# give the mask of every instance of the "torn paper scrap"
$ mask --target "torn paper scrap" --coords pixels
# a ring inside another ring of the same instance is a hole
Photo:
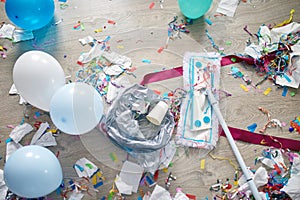
[[[220,2],[216,11],[218,13],[220,13],[227,16],[233,17],[237,8],[238,4],[239,4],[239,0],[221,0],[221,2]]]
[[[91,49],[90,51],[86,53],[82,53],[79,57],[78,62],[84,63],[88,63],[90,61],[94,58],[99,57],[103,54],[104,50],[102,47],[104,45],[96,43]]]
[[[119,176],[121,177],[122,181],[123,181],[127,184],[133,186],[132,191],[132,192],[136,193],[138,189],[140,180],[141,180],[142,175],[144,171],[144,169],[140,166],[139,165],[129,161],[125,161],[123,165]]]
[[[19,125],[14,128],[11,132],[9,136],[12,139],[17,143],[19,143],[23,137],[29,133],[33,130],[33,128],[30,124],[26,123],[21,124],[23,125]]]
[[[3,200],[7,199],[5,198],[7,194],[8,188],[5,183],[4,178],[3,171],[4,170],[0,169],[0,200]]]
[[[96,165],[87,159],[86,158],[82,158],[78,160],[77,160],[73,167],[74,167],[75,170],[79,177],[86,177],[91,178],[99,169]]]
[[[294,176],[293,176],[289,179],[287,184],[280,190],[283,191],[288,194],[291,199],[296,199],[294,200],[300,199],[300,193],[299,189],[300,181],[300,176],[299,174]]]
[[[67,199],[70,200],[81,200],[84,196],[84,194],[78,191],[74,190],[73,190],[69,198]]]
[[[121,94],[125,89],[126,88],[131,85],[130,80],[129,82],[128,76],[120,76],[118,77],[117,77],[113,80],[110,81],[108,85],[107,95],[106,100],[107,98],[107,102],[111,102],[117,98],[118,94]]]
[[[44,146],[42,147],[56,146],[57,144],[55,137],[54,137],[52,132],[50,131],[49,131],[45,133],[33,144],[35,145]]]
[[[41,138],[41,137],[49,127],[49,124],[46,122],[42,123],[41,123],[39,128],[35,134],[32,138],[30,145],[32,145],[36,143],[39,138]]]
[[[173,200],[189,200],[189,198],[180,190],[178,191],[177,191]]]
[[[9,156],[13,153],[18,149],[22,147],[24,147],[20,144],[15,142],[10,138],[9,137],[6,141],[6,161],[8,160]]]
[[[119,192],[119,193],[123,194],[130,195],[132,194],[133,186],[131,185],[126,184],[124,181],[122,181],[121,177],[117,175],[115,181],[116,186]]]
[[[95,42],[96,41],[93,37],[89,36],[79,39],[79,41],[83,46],[87,44],[91,44]]]
[[[9,95],[13,95],[18,94],[20,98],[19,100],[19,104],[22,104],[20,105],[25,104],[28,102],[20,95],[19,94],[15,86],[15,84],[12,84],[12,85],[9,91]]]
[[[263,167],[259,167],[256,171],[254,177],[254,182],[257,188],[261,187],[262,186],[263,186],[268,183],[268,180],[269,178],[267,170]]]
[[[158,185],[156,185],[153,191],[149,200],[172,200],[170,193],[164,188]]]
[[[0,32],[0,38],[2,38],[13,39],[13,35],[15,28],[16,27],[10,24],[5,24],[1,27]]]
[[[125,69],[130,69],[132,65],[132,63],[131,59],[125,56],[119,54],[115,52],[109,51],[111,52],[105,51],[102,56],[106,59],[111,63],[115,64],[116,65],[122,66]]]
[[[17,43],[15,42],[25,41],[29,40],[34,39],[34,36],[32,31],[24,30],[15,30],[13,34],[13,42]]]

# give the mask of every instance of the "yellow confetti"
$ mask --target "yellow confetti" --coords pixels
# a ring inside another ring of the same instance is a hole
[[[205,159],[202,159],[200,162],[200,169],[205,169]]]
[[[268,95],[271,91],[272,89],[271,88],[267,88],[263,93],[264,95]]]
[[[117,48],[122,49],[124,49],[124,46],[122,45],[118,45]]]
[[[93,31],[96,33],[98,33],[103,31],[102,28],[100,28]]]
[[[168,172],[168,168],[163,168],[162,171],[166,173]]]
[[[241,84],[240,83],[240,87],[246,92],[250,91],[249,90],[245,85]]]
[[[92,184],[95,185],[97,184],[97,175],[95,174],[96,175],[92,176],[91,180],[92,178]]]
[[[238,186],[238,180],[234,180],[234,186]]]
[[[0,46],[0,50],[3,51],[4,51],[4,50],[3,46]]]

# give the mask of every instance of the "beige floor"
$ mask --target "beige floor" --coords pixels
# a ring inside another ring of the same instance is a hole
[[[134,81],[138,82],[146,73],[168,67],[181,65],[184,52],[189,51],[195,52],[214,51],[205,33],[205,29],[207,29],[219,47],[224,47],[225,54],[242,53],[244,49],[249,36],[243,29],[246,24],[250,32],[256,33],[261,24],[277,24],[289,18],[290,9],[295,9],[294,22],[300,21],[300,0],[250,0],[246,3],[240,2],[234,17],[214,17],[219,1],[214,1],[212,6],[206,15],[214,23],[210,26],[201,18],[194,21],[193,25],[188,26],[191,32],[187,34],[182,33],[182,39],[170,41],[168,50],[158,55],[155,51],[166,43],[168,23],[176,16],[182,18],[176,0],[165,0],[161,9],[157,0],[154,9],[149,10],[150,0],[110,0],[102,1],[92,0],[86,1],[70,0],[66,9],[60,9],[56,0],[55,22],[63,18],[63,22],[55,26],[49,26],[35,32],[36,37],[35,43],[45,51],[53,55],[60,63],[64,70],[66,75],[73,75],[70,79],[74,81],[75,73],[79,68],[76,62],[80,54],[89,50],[89,46],[82,46],[77,40],[89,35],[101,40],[107,36],[111,36],[111,49],[132,59],[133,63],[138,69]],[[258,109],[259,105],[269,110],[273,118],[289,123],[295,116],[299,116],[300,95],[298,90],[294,90],[297,95],[282,97],[280,90],[267,81],[263,84],[262,88],[272,87],[272,92],[267,96],[253,91],[245,92],[239,87],[241,80],[228,75],[231,66],[221,68],[221,89],[231,93],[232,97],[224,98],[220,101],[222,113],[229,126],[245,129],[249,124],[258,123],[258,128],[262,128],[267,119]],[[218,179],[233,179],[234,169],[226,160],[213,160],[210,156],[205,157],[205,169],[200,169],[200,163],[199,152],[191,149],[189,156],[184,155],[176,158],[172,167],[168,170],[178,178],[171,185],[170,192],[174,193],[177,186],[182,187],[184,192],[196,195],[198,200],[208,196],[210,200],[213,196],[209,189]],[[112,147],[102,148],[104,140],[99,140],[98,149],[93,146],[98,144],[96,139],[93,144],[86,143],[87,134],[80,139],[66,134],[61,134],[56,138],[58,145],[50,148],[55,154],[59,151],[59,158],[66,179],[78,177],[72,166],[80,158],[85,157],[97,165],[103,172],[106,180],[97,193],[93,192],[93,196],[86,194],[83,199],[99,199],[108,193],[121,165],[121,161],[113,166],[108,164],[103,157],[107,156]],[[12,77],[13,66],[18,57],[26,51],[34,49],[32,41],[21,42],[13,44],[8,40],[0,39],[0,45],[8,46],[7,59],[0,59],[0,94],[1,98],[0,111],[0,134],[1,138],[0,149],[0,165],[3,170],[6,150],[5,140],[11,131],[6,125],[16,125],[21,122],[23,115],[23,106],[18,104],[19,97],[7,94],[13,82]],[[260,155],[265,146],[254,145],[237,141],[237,145],[247,165],[255,168],[253,159]],[[215,149],[212,154],[230,159],[236,164],[238,164],[226,139],[221,137]],[[289,138],[300,139],[299,134],[288,133],[288,126],[281,129],[268,129],[267,134]],[[151,85],[155,88],[166,89],[182,82],[181,78]],[[240,65],[244,72],[254,81],[260,80],[250,65],[250,67]],[[10,23],[5,14],[3,2],[0,6],[0,21]],[[73,30],[72,28],[79,20],[85,24],[85,30]],[[158,184],[164,187],[164,181],[168,174],[161,171]],[[152,60],[152,65],[145,65],[140,59],[148,59]],[[32,113],[36,110],[32,110],[28,123],[34,124],[35,120]],[[45,115],[38,119],[51,123],[50,119]],[[102,33],[95,33],[94,30],[106,26]],[[50,195],[52,199],[63,199],[54,193]],[[30,139],[30,135],[22,140],[22,144],[26,144]],[[108,18],[113,20],[117,23],[113,25],[107,23]],[[136,195],[125,198],[130,200],[137,199]],[[226,45],[226,41],[231,41],[232,45]],[[152,190],[146,187],[143,191]],[[122,44],[123,48],[117,47]]]

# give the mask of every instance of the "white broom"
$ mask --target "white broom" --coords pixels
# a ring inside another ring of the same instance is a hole
[[[244,161],[238,149],[225,121],[221,113],[219,108],[218,103],[211,91],[208,89],[206,89],[206,93],[216,115],[223,129],[231,147],[242,170],[243,173],[249,185],[255,200],[260,200],[262,199],[252,178],[250,175],[249,171],[246,166]]]

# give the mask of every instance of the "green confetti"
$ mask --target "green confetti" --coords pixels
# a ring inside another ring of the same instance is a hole
[[[117,160],[117,155],[113,152],[112,151],[109,155],[112,161],[117,162],[118,158]]]
[[[87,163],[84,165],[91,169],[93,169],[93,165],[89,163]]]
[[[295,96],[295,92],[290,92],[290,96],[293,97]]]
[[[234,58],[231,58],[232,63],[233,62],[236,62],[236,58],[232,57]]]
[[[226,45],[231,45],[233,43],[230,41],[226,41]]]

